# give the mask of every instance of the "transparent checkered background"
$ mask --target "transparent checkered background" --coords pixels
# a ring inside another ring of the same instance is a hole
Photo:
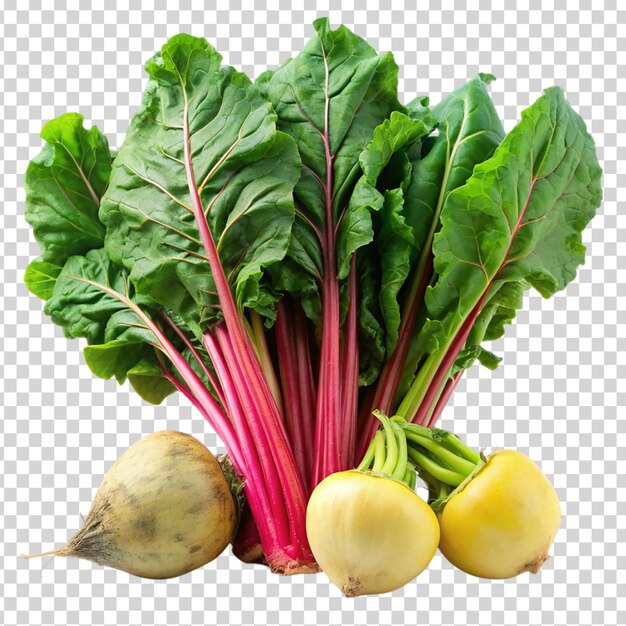
[[[626,189],[626,39],[618,39],[618,30],[626,27],[626,10],[617,11],[618,1],[523,0],[500,3],[479,0],[466,3],[386,1],[380,6],[360,0],[256,3],[248,2],[120,2],[117,9],[92,9],[89,1],[4,0],[0,30],[0,116],[2,165],[0,191],[1,274],[0,301],[3,416],[0,420],[0,532],[2,536],[1,623],[42,625],[307,624],[626,624],[626,487],[617,480],[626,458],[617,438],[626,436],[626,421],[618,422],[618,406],[626,407],[625,284],[617,275],[625,270],[626,222],[624,199],[618,200],[618,189]],[[428,571],[399,591],[380,597],[345,600],[323,575],[279,578],[261,567],[245,566],[227,552],[207,567],[172,581],[153,582],[76,560],[21,561],[16,555],[59,546],[79,527],[102,476],[119,454],[142,435],[161,429],[180,429],[194,434],[215,450],[218,442],[200,417],[176,397],[157,408],[143,404],[128,388],[94,378],[84,364],[78,341],[69,341],[42,313],[42,306],[22,285],[23,269],[39,251],[24,221],[23,174],[28,160],[39,151],[41,123],[69,110],[79,111],[106,133],[113,146],[119,145],[145,85],[142,63],[173,34],[183,31],[206,37],[223,53],[226,61],[256,76],[301,49],[317,15],[329,15],[333,24],[346,23],[382,51],[392,50],[401,68],[400,88],[408,101],[417,93],[430,93],[433,101],[482,70],[498,76],[491,92],[508,129],[544,87],[558,82],[591,127],[604,168],[605,203],[585,236],[588,258],[575,283],[548,302],[533,293],[495,351],[506,354],[504,364],[494,373],[474,367],[460,386],[443,419],[474,446],[516,447],[530,454],[553,479],[563,505],[564,521],[553,549],[554,557],[538,575],[491,583],[454,570],[438,553]]]

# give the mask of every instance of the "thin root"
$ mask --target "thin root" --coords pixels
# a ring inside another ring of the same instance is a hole
[[[65,555],[69,554],[65,545],[64,547],[49,551],[37,554],[21,554],[19,558],[27,559],[38,558],[40,557]]]

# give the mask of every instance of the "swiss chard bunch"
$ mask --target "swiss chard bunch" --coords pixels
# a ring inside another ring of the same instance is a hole
[[[221,65],[221,56],[204,39],[176,35],[145,65],[149,78],[141,108],[132,119],[123,144],[115,154],[98,128],[84,129],[82,116],[70,112],[44,125],[45,147],[27,168],[27,217],[43,253],[26,270],[25,283],[45,303],[45,312],[72,338],[85,338],[85,360],[95,375],[129,382],[144,399],[156,404],[176,390],[186,396],[223,440],[234,468],[243,479],[248,508],[234,545],[242,559],[263,561],[281,573],[316,569],[305,531],[305,510],[311,490],[327,475],[359,465],[378,427],[374,409],[423,425],[434,425],[463,372],[476,360],[493,369],[500,360],[482,345],[502,335],[531,286],[547,297],[567,286],[585,257],[580,235],[601,201],[600,171],[592,139],[559,88],[551,88],[523,114],[521,122],[506,136],[487,89],[491,75],[477,76],[430,109],[426,97],[402,105],[397,94],[397,67],[391,54],[380,55],[344,26],[332,31],[326,20],[317,20],[315,35],[298,56],[253,82],[245,74]]]

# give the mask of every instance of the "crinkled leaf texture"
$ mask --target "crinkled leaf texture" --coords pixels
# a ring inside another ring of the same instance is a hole
[[[96,127],[86,130],[83,126],[83,116],[76,113],[67,113],[47,123],[41,131],[41,136],[46,143],[42,151],[29,164],[25,174],[26,206],[25,218],[31,224],[36,239],[42,250],[42,255],[27,268],[24,279],[27,286],[33,294],[45,300],[50,297],[61,268],[70,256],[84,253],[103,244],[105,228],[98,218],[100,199],[106,188],[110,175],[112,158],[106,138]]]
[[[412,146],[407,155],[410,164],[408,181],[404,182],[404,196],[403,211],[404,223],[412,230],[413,244],[410,249],[411,277],[412,282],[419,282],[424,268],[418,263],[424,254],[429,254],[433,235],[439,230],[441,210],[449,194],[467,181],[475,166],[490,157],[504,136],[504,130],[487,88],[494,76],[481,74],[462,85],[431,109],[438,130],[421,142],[418,151]],[[401,393],[406,390],[418,364],[428,344],[436,348],[436,333],[420,334],[419,330],[414,333],[406,361],[403,376],[399,386]],[[420,96],[407,105],[412,117],[419,118],[428,113],[426,98]],[[418,321],[418,329],[425,323],[423,314]]]
[[[152,334],[122,300],[106,292],[107,288],[140,305],[152,315],[162,308],[198,335],[217,314],[215,289],[193,214],[185,166],[193,168],[197,187],[221,260],[240,307],[250,306],[272,317],[275,294],[258,286],[264,267],[285,257],[293,218],[292,190],[301,168],[294,140],[275,130],[275,113],[243,74],[220,66],[221,57],[203,40],[182,35],[172,39],[146,66],[151,75],[141,111],[136,115],[113,168],[106,138],[96,129],[84,130],[81,116],[69,114],[47,124],[41,136],[48,142],[41,155],[31,163],[27,177],[28,215],[44,254],[27,269],[26,280],[33,292],[49,300],[45,310],[69,337],[86,337],[85,360],[96,375],[121,381],[127,378],[146,400],[158,403],[175,388],[163,377]],[[185,164],[182,113],[189,115],[191,162]]]
[[[135,294],[126,271],[111,261],[104,248],[89,250],[84,256],[77,255],[68,259],[59,275],[52,293],[45,306],[45,311],[55,323],[61,326],[68,337],[75,338],[84,337],[88,343],[84,350],[85,360],[94,374],[106,380],[114,376],[120,384],[129,378],[134,387],[145,400],[158,403],[175,390],[172,384],[163,377],[163,373],[157,364],[157,358],[154,345],[155,337],[134,312],[120,298],[106,291],[109,290],[131,301]],[[151,367],[151,383],[142,387],[134,384],[131,375],[138,368],[142,373],[147,366]]]
[[[409,152],[417,160],[422,142],[438,124],[425,105],[408,116],[399,112],[393,112],[390,117],[375,129],[373,139],[360,156],[360,160],[364,174],[360,182],[364,181],[373,188],[385,188],[384,182],[394,181],[395,185],[384,191],[382,210],[374,217],[372,237],[376,243],[367,252],[375,257],[379,266],[380,282],[377,288],[382,330],[385,337],[387,355],[391,354],[397,342],[401,316],[400,291],[411,271],[411,259],[414,254],[416,244],[413,231],[405,217],[405,192],[411,176],[412,166],[408,156]]]
[[[376,180],[391,157],[406,144],[432,131],[426,119],[411,120],[397,98],[397,67],[391,54],[378,55],[369,44],[343,26],[332,31],[326,18],[314,22],[316,33],[299,55],[276,70],[263,74],[256,83],[272,103],[278,115],[278,127],[296,140],[302,160],[302,175],[295,189],[296,217],[287,260],[271,269],[274,285],[299,296],[308,315],[318,325],[321,320],[321,281],[330,268],[326,267],[324,248],[330,235],[336,252],[337,278],[342,281],[348,276],[352,256],[374,240],[372,214],[382,209],[384,198],[376,188]],[[370,368],[382,359],[381,347],[384,343],[384,334],[378,301],[378,291],[367,293],[380,287],[374,267],[366,270],[359,261],[359,307],[361,382],[372,381],[379,370]],[[342,289],[342,314],[347,310],[347,289]],[[362,271],[369,277],[362,280]]]
[[[30,162],[26,174],[26,216],[42,249],[42,256],[27,267],[24,277],[27,286],[32,293],[46,301],[45,312],[62,328],[68,337],[86,339],[88,344],[84,351],[86,362],[95,375],[106,379],[114,377],[121,383],[140,362],[151,363],[153,378],[150,388],[139,394],[149,401],[159,402],[175,388],[165,379],[157,365],[152,333],[146,329],[137,328],[139,320],[120,300],[106,294],[100,287],[110,288],[132,298],[132,286],[124,269],[113,263],[102,248],[105,237],[105,227],[99,220],[98,214],[101,198],[108,185],[113,157],[105,137],[97,128],[84,129],[82,115],[67,113],[47,123],[40,134],[46,143],[41,153]]]
[[[150,77],[141,109],[135,116],[114,164],[109,187],[103,199],[100,217],[107,228],[105,246],[112,259],[126,268],[139,294],[180,315],[197,335],[219,315],[215,286],[194,213],[194,196],[196,189],[222,264],[240,307],[250,307],[272,318],[274,295],[259,283],[265,268],[283,259],[287,251],[294,214],[292,190],[300,174],[300,163],[294,140],[276,129],[276,116],[270,105],[245,75],[221,64],[221,56],[204,40],[181,34],[172,38],[145,66]],[[193,170],[194,184],[190,184],[187,172]],[[190,147],[188,160],[185,154],[185,141]],[[185,132],[185,117],[188,122],[188,139]]]
[[[321,240],[326,232],[328,210],[333,226],[344,223],[337,250],[339,271],[346,276],[353,251],[372,240],[371,222],[364,213],[366,205],[349,200],[361,171],[359,157],[372,139],[375,128],[397,110],[402,108],[397,99],[397,67],[390,54],[378,55],[369,44],[343,26],[332,31],[326,18],[314,21],[316,33],[299,55],[276,70],[263,74],[258,81],[259,87],[272,103],[278,115],[278,127],[296,140],[302,160],[302,175],[295,189],[296,213],[292,242],[288,254],[290,264],[278,266],[274,270],[301,274],[300,281],[282,280],[283,284],[300,290],[297,294],[319,301],[318,283],[325,272]],[[332,160],[332,172],[327,170],[326,147]],[[310,311],[320,311],[319,303],[309,306]]]
[[[431,229],[438,230],[440,213],[446,199],[451,192],[464,184],[470,176],[475,166],[490,157],[503,138],[505,133],[486,86],[493,80],[493,75],[481,74],[454,91],[432,109],[432,113],[438,125],[437,133],[425,140],[422,154],[414,161],[411,180],[406,191],[405,212],[407,222],[413,230],[416,247],[416,255],[420,253]],[[414,112],[422,111],[424,107],[423,98],[418,98],[407,106]]]
[[[485,339],[501,336],[504,324],[511,320],[520,304],[523,290],[531,285],[547,298],[563,288],[575,277],[577,267],[585,260],[581,232],[594,214],[601,201],[601,169],[597,160],[594,143],[579,115],[573,111],[559,87],[546,90],[541,98],[522,114],[522,120],[507,136],[490,159],[477,166],[466,184],[450,194],[446,200],[441,216],[442,228],[435,238],[434,248],[437,283],[427,290],[426,298],[429,320],[421,332],[432,330],[440,346],[447,346],[468,318],[483,323]],[[476,316],[481,310],[492,316],[488,321]]]

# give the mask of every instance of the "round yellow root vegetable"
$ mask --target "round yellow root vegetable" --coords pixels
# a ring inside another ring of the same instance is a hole
[[[332,582],[347,596],[384,593],[395,590],[418,576],[428,565],[434,556],[439,539],[439,526],[435,515],[429,506],[404,484],[387,476],[357,471],[345,471],[330,475],[317,486],[308,503],[306,525],[309,542],[316,560]]]
[[[64,547],[38,556],[53,555],[73,556],[89,560],[143,577],[157,579],[179,576],[206,564],[216,558],[228,545],[236,527],[237,509],[227,481],[218,462],[208,449],[192,436],[175,431],[163,431],[146,436],[129,448],[110,469],[99,488],[83,527]]]
[[[552,485],[536,464],[524,454],[511,450],[501,450],[491,455],[486,463],[466,485],[447,500],[439,517],[441,532],[440,550],[449,561],[457,567],[474,576],[496,579],[510,578],[527,571],[537,573],[548,557],[548,551],[560,526],[561,512],[558,497]]]

